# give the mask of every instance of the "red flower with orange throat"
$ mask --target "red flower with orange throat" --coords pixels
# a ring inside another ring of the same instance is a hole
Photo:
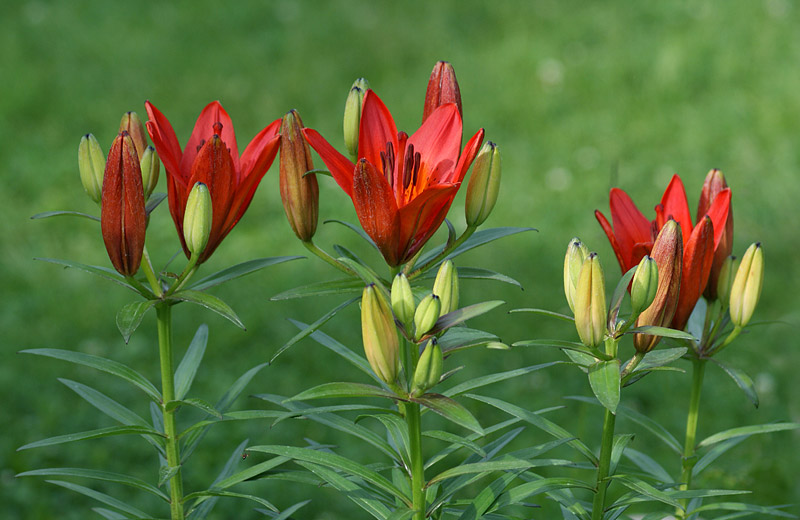
[[[339,153],[315,130],[304,129],[304,135],[309,143],[320,155],[338,184],[352,199],[361,225],[376,244],[389,265],[396,266],[407,262],[422,248],[442,223],[461,183],[482,142],[484,133],[482,129],[475,134],[461,152],[462,122],[457,105],[453,103],[443,104],[430,113],[418,130],[410,136],[403,132],[398,132],[392,116],[381,100],[372,90],[368,90],[364,99],[359,131],[357,161],[356,165]]]
[[[679,176],[674,174],[660,202],[656,207],[656,220],[650,221],[644,216],[624,191],[613,187],[610,193],[610,204],[613,227],[599,210],[595,210],[596,217],[603,228],[614,250],[623,272],[637,265],[643,256],[651,252],[655,237],[666,222],[671,218],[678,222],[682,231],[683,243],[683,254],[681,284],[678,306],[671,327],[682,330],[708,281],[715,253],[724,235],[730,207],[731,191],[727,188],[718,191],[709,203],[701,207],[706,212],[697,215],[697,224],[693,226],[684,186]]]
[[[188,142],[183,152],[171,125],[165,116],[148,101],[146,107],[149,118],[147,129],[167,172],[169,207],[186,256],[191,256],[184,242],[183,224],[184,214],[189,193],[196,182],[202,182],[208,186],[212,202],[212,224],[208,242],[198,260],[198,264],[206,261],[247,210],[259,183],[272,163],[278,150],[280,119],[274,121],[255,136],[240,157],[232,121],[219,102],[215,101],[205,107],[198,118]]]

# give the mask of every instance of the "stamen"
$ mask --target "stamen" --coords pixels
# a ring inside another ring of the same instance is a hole
[[[412,178],[414,159],[414,147],[411,143],[406,149],[403,172],[403,189],[407,190],[411,182]]]
[[[199,152],[205,143],[205,139],[202,139],[198,145],[197,147],[197,151]]]
[[[414,157],[414,158],[413,181],[412,181],[415,186],[417,185],[418,175],[418,173],[420,169],[420,165],[421,157],[419,152],[415,152]]]

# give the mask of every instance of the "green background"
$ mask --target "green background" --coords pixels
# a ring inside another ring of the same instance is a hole
[[[293,108],[341,150],[341,114],[346,93],[355,77],[365,76],[393,113],[399,128],[413,131],[419,124],[428,74],[438,58],[454,63],[463,95],[465,134],[481,128],[502,148],[504,177],[498,206],[486,226],[533,226],[540,231],[516,236],[464,256],[459,263],[493,269],[517,278],[526,290],[489,282],[464,282],[462,303],[498,298],[508,302],[504,308],[539,307],[565,312],[561,278],[563,252],[569,239],[576,234],[603,258],[610,287],[618,272],[614,256],[592,213],[606,208],[608,187],[622,186],[649,216],[673,172],[681,173],[693,208],[707,170],[720,167],[734,191],[735,254],[762,240],[767,262],[764,291],[755,319],[772,321],[742,337],[720,357],[754,377],[763,403],[757,411],[719,369],[708,370],[698,436],[741,425],[800,419],[798,327],[800,155],[800,9],[789,0],[705,2],[450,1],[428,2],[209,2],[6,1],[0,21],[0,176],[1,391],[0,506],[4,518],[88,518],[95,503],[38,479],[15,479],[15,473],[42,467],[75,466],[126,472],[155,481],[153,453],[137,438],[115,438],[20,452],[14,449],[32,440],[114,424],[57,381],[58,376],[95,386],[142,414],[148,414],[144,397],[113,378],[58,361],[15,354],[24,348],[55,347],[102,355],[129,364],[156,381],[158,373],[152,314],[126,347],[114,326],[115,310],[132,300],[129,292],[83,273],[32,260],[36,257],[54,257],[109,266],[97,224],[80,219],[29,220],[37,212],[60,209],[97,212],[78,182],[76,150],[81,135],[92,131],[107,151],[123,111],[143,111],[148,98],[166,114],[184,144],[202,106],[218,98],[235,121],[240,150],[266,124]],[[209,349],[191,394],[212,401],[245,370],[268,359],[296,330],[285,318],[313,321],[341,299],[335,298],[270,302],[269,297],[290,287],[336,275],[326,264],[311,258],[275,267],[211,291],[231,304],[248,327],[246,333],[202,309],[179,306],[174,314],[179,356],[200,322],[211,325]],[[751,501],[765,505],[800,502],[800,439],[795,432],[751,438],[724,457],[699,480],[703,486],[753,489]],[[206,274],[255,257],[305,254],[286,222],[277,192],[277,164],[266,176],[248,212],[203,269]],[[302,444],[304,437],[337,445],[367,461],[352,442],[313,423],[287,421],[271,429],[268,423],[221,425],[209,435],[186,469],[187,490],[207,485],[239,442]],[[562,399],[565,395],[590,393],[584,377],[576,368],[562,365],[485,391],[532,409],[565,404],[549,417],[596,446],[601,425],[598,410]],[[305,340],[259,374],[244,394],[268,392],[290,395],[312,385],[331,380],[361,380],[358,374],[313,342]],[[661,422],[680,439],[688,396],[688,373],[650,376],[625,393],[622,400]],[[317,500],[300,512],[300,518],[342,518],[355,508],[328,490],[267,481],[246,488],[284,507],[310,496]],[[501,310],[473,324],[498,333],[506,343],[537,337],[576,338],[570,325]],[[559,353],[523,348],[510,351],[475,350],[447,363],[466,366],[456,380],[559,358]],[[177,240],[165,205],[153,213],[147,244],[157,262],[165,262],[177,249]],[[321,217],[356,221],[350,201],[329,178],[320,179]],[[356,308],[350,308],[325,327],[327,332],[360,351]],[[334,224],[320,225],[318,243],[362,247],[355,235]],[[638,432],[633,448],[667,458],[654,437],[621,420],[617,430]],[[250,504],[229,499],[218,503],[217,518],[257,518]],[[466,401],[484,424],[502,418]],[[518,444],[546,442],[545,433],[528,430]],[[454,204],[450,219],[461,228],[463,193]],[[235,408],[262,407],[265,403],[242,396]],[[139,500],[127,491],[98,486],[124,499]],[[660,459],[676,475],[679,460]],[[376,266],[380,258],[361,249]]]

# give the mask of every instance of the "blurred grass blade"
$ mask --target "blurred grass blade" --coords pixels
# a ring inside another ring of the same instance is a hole
[[[346,278],[314,283],[287,290],[276,295],[270,298],[271,301],[275,301],[300,298],[333,294],[340,294],[352,292],[362,292],[365,283],[359,279]]]
[[[514,279],[506,275],[487,269],[472,267],[457,267],[457,271],[459,279],[475,279],[496,281],[512,285],[522,289],[521,283]],[[427,279],[432,279],[436,277],[436,272],[431,270],[426,273],[422,278]]]
[[[105,519],[108,520],[126,520],[131,517],[103,508],[96,507],[91,510],[97,513]]]
[[[528,312],[556,318],[561,320],[570,322],[574,322],[574,318],[570,316],[544,309],[536,308],[519,308],[510,310],[509,313]]]
[[[560,361],[556,361],[541,364],[489,375],[475,378],[452,387],[442,392],[443,395],[451,397],[485,386],[517,377],[554,365],[564,363]]]
[[[22,353],[43,356],[66,361],[99,370],[119,377],[142,389],[155,402],[160,403],[161,399],[161,395],[157,388],[148,380],[138,372],[119,362],[98,356],[72,351],[57,349],[44,349],[31,349],[20,351]]]
[[[271,364],[284,352],[298,342],[315,332],[337,314],[341,310],[360,299],[360,297],[354,297],[340,304],[328,312],[313,323],[304,328],[281,347],[278,350],[271,358],[269,362]],[[296,324],[299,322],[292,322]]]
[[[715,445],[697,461],[692,470],[692,476],[696,476],[700,473],[715,460],[729,450],[747,439],[747,436],[739,436],[720,442]]]
[[[141,426],[128,425],[126,426],[115,426],[75,433],[56,436],[33,442],[17,448],[18,451],[73,442],[83,440],[87,440],[119,435],[137,434],[158,437],[165,437],[163,434],[149,427]]]
[[[203,291],[209,288],[239,277],[255,272],[266,267],[286,262],[306,258],[302,256],[281,256],[256,259],[244,262],[222,270],[203,278],[189,286],[190,289],[197,291]]]
[[[39,257],[33,259],[51,263],[69,268],[74,268],[109,280],[140,294],[138,290],[130,285],[128,283],[124,276],[121,275],[112,269],[98,266],[93,266],[61,259],[43,258]]]
[[[257,511],[269,516],[274,520],[286,520],[290,519],[292,514],[312,501],[310,499],[295,504],[285,509],[278,514],[273,514],[268,511],[257,509]]]
[[[431,478],[428,482],[429,485],[458,476],[470,474],[486,474],[497,471],[527,470],[535,466],[529,461],[519,459],[515,460],[498,460],[472,463],[470,464],[462,464],[446,470]]]
[[[248,499],[255,502],[276,512],[279,510],[276,507],[268,501],[262,498],[252,495],[212,489],[188,494],[184,498],[185,501],[191,500],[203,497],[227,497]]]
[[[499,239],[516,234],[529,231],[535,231],[535,228],[510,227],[499,227],[480,230],[476,232],[446,257],[447,259],[451,259],[463,253],[472,249]],[[444,246],[438,246],[421,257],[415,264],[423,266],[444,251]],[[431,268],[436,267],[433,265],[428,267]]]
[[[315,474],[327,482],[338,491],[374,517],[379,520],[387,520],[391,513],[385,505],[352,481],[321,465],[300,461],[299,464]]]
[[[778,508],[787,506],[775,506],[769,507],[751,504],[736,502],[722,502],[718,503],[708,504],[697,508],[691,511],[687,512],[687,517],[705,511],[734,511],[754,513],[764,514],[772,516],[787,518],[797,518],[795,515],[782,511]]]
[[[678,500],[672,497],[667,493],[656,488],[643,480],[627,475],[617,475],[609,477],[630,489],[653,500],[661,502],[677,508],[683,509]]]
[[[450,398],[440,394],[429,393],[411,400],[421,404],[447,419],[480,435],[484,435],[484,431],[477,420],[464,406]]]
[[[780,423],[774,423],[733,428],[712,435],[700,442],[697,447],[700,448],[711,446],[717,443],[733,438],[743,436],[748,437],[752,435],[790,430],[800,428],[800,423],[790,422],[782,422]]]
[[[477,444],[466,438],[448,432],[436,430],[423,431],[422,436],[443,441],[453,445],[459,445],[464,447],[481,457],[486,457],[487,455],[485,451]]]
[[[361,227],[347,222],[335,219],[329,219],[322,222],[325,224],[332,223],[336,223],[346,227],[353,231],[373,247],[374,249],[379,251],[378,247],[371,238],[366,233]]]
[[[467,503],[464,512],[459,516],[458,520],[477,520],[483,517],[484,514],[513,480],[517,478],[517,473],[505,473],[483,489],[474,499]]]
[[[190,389],[199,366],[202,361],[207,344],[208,338],[208,325],[202,324],[197,330],[185,354],[177,368],[174,378],[175,390],[176,399],[180,400],[184,398]]]
[[[68,210],[62,210],[60,211],[51,211],[38,213],[30,217],[32,220],[42,219],[59,216],[74,216],[88,219],[99,222],[100,218],[96,216],[89,214],[81,212]]]
[[[614,437],[613,442],[609,473],[613,475],[621,457],[634,437],[634,434],[616,434]]]
[[[326,398],[357,397],[382,397],[396,400],[401,398],[390,391],[370,385],[359,383],[336,382],[319,385],[304,391],[286,400],[289,401],[300,401],[312,399]]]
[[[92,479],[127,485],[147,492],[156,496],[169,503],[169,497],[156,487],[140,479],[122,474],[96,470],[79,468],[48,468],[23,472],[16,475],[16,477],[35,476],[62,476]]]
[[[233,451],[220,472],[215,479],[210,487],[215,487],[218,483],[232,474],[237,464],[242,460],[241,455],[248,444],[249,440],[245,438]],[[193,505],[186,511],[187,517],[196,520],[200,520],[205,519],[214,507],[218,500],[218,497],[206,497],[197,499]]]
[[[273,422],[270,427],[274,427],[277,424],[287,419],[298,418],[307,418],[312,415],[316,414],[346,411],[381,412],[387,412],[397,414],[400,412],[383,407],[368,405],[355,404],[351,405],[336,405],[316,407],[305,409],[301,411],[297,411],[277,412],[278,415]]]
[[[167,198],[167,194],[162,192],[160,192],[151,194],[146,203],[145,210],[146,214],[149,215]]]
[[[223,419],[223,415],[218,411],[209,403],[201,399],[195,398],[186,398],[188,399],[168,401],[165,405],[165,407],[168,412],[178,408],[183,405],[190,406],[198,409],[221,420]]]
[[[189,302],[202,306],[224,317],[242,329],[247,330],[232,308],[219,298],[210,294],[201,292],[194,290],[183,290],[172,295],[171,299]]]
[[[142,518],[146,519],[153,518],[153,516],[110,496],[92,489],[69,482],[53,480],[47,480],[48,483],[54,484],[84,495],[107,505],[135,518]]]
[[[471,305],[463,308],[458,309],[442,316],[437,320],[434,326],[428,333],[432,335],[445,330],[453,326],[464,322],[470,319],[486,313],[505,303],[504,301],[494,300]]]
[[[157,300],[147,300],[134,302],[124,305],[118,312],[116,316],[116,324],[127,345],[131,336],[141,323],[148,310],[157,304]]]
[[[759,406],[759,401],[754,382],[750,376],[741,370],[721,362],[714,358],[710,358],[712,362],[718,365],[727,375],[731,377],[740,389],[741,389],[756,408]]]
[[[657,462],[649,456],[642,452],[637,451],[631,448],[625,448],[624,455],[638,467],[642,470],[662,483],[669,483],[673,481],[673,477]]]
[[[494,510],[507,506],[520,503],[523,500],[531,496],[559,489],[570,488],[579,488],[591,490],[593,487],[579,480],[571,478],[544,478],[534,481],[521,484],[510,489],[499,497],[491,509]]]
[[[589,381],[592,391],[603,406],[609,410],[612,414],[616,414],[616,410],[620,399],[620,363],[617,359],[609,361],[601,361],[589,367]]]

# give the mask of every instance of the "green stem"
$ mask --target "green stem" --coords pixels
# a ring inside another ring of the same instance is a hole
[[[592,509],[592,520],[602,520],[605,506],[605,497],[608,484],[607,480],[610,468],[611,453],[613,448],[613,442],[616,416],[606,408],[603,429],[600,455],[597,473],[596,489],[596,493],[594,497]]]
[[[697,359],[693,361],[693,380],[686,429],[684,448],[682,460],[681,490],[688,490],[691,485],[692,472],[696,462],[695,453],[695,449],[696,433],[699,415],[699,409],[702,386],[706,362],[706,359]],[[688,503],[688,499],[684,499],[680,501],[685,511],[685,509]]]
[[[441,253],[418,268],[409,274],[408,275],[409,280],[412,280],[422,274],[437,263],[444,259],[458,247],[462,244],[476,231],[477,227],[470,226],[465,229],[463,234],[451,244],[448,248],[444,249]]]
[[[164,432],[166,436],[166,455],[168,468],[180,468],[180,451],[175,418],[175,409],[167,410],[166,404],[175,399],[172,347],[171,314],[171,306],[166,303],[156,304],[162,386],[162,408],[164,427]],[[170,494],[170,504],[171,520],[184,520],[183,501],[183,488],[181,472],[179,469],[169,478]]]
[[[335,258],[317,246],[312,240],[302,242],[305,247],[311,252],[335,268],[351,276],[357,276],[354,271],[338,262]]]
[[[722,343],[717,347],[713,349],[709,352],[709,356],[717,354],[729,345],[736,339],[743,329],[740,327],[734,327],[734,328]]]
[[[409,436],[409,445],[411,460],[411,482],[413,509],[415,510],[413,520],[425,520],[426,510],[424,465],[421,442],[421,432],[420,405],[416,403],[405,403],[405,418],[407,423]]]
[[[147,279],[155,295],[160,298],[162,297],[163,293],[161,286],[156,275],[146,247],[143,248],[143,257],[144,261],[141,265]]]
[[[168,296],[182,289],[197,269],[198,268],[197,263],[199,258],[199,254],[192,254],[187,264],[179,277],[167,291],[164,296]]]

